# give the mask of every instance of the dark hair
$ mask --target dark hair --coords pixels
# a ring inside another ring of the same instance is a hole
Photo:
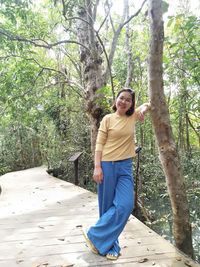
[[[117,95],[116,98],[117,99],[122,92],[126,92],[130,93],[130,94],[132,98],[132,104],[130,108],[126,113],[127,116],[130,116],[134,113],[135,109],[135,92],[130,88],[124,88],[120,90]],[[115,101],[112,107],[112,108],[115,112],[117,110],[116,105],[116,101]]]

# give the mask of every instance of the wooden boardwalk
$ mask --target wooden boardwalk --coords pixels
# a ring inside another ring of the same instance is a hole
[[[0,177],[0,183],[2,190],[0,198],[0,267],[40,267],[98,266],[130,266],[137,267],[150,266],[163,267],[170,266],[174,267],[189,266],[196,267],[200,265],[187,258],[179,252],[169,243],[132,216],[131,216],[123,234],[119,237],[122,249],[122,254],[117,261],[109,261],[104,257],[92,254],[85,245],[81,230],[82,226],[86,228],[95,222],[98,217],[97,198],[95,194],[74,185],[53,177],[47,174],[44,167],[39,167],[22,171],[9,173]]]

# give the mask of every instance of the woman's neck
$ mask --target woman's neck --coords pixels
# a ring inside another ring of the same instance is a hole
[[[117,110],[116,109],[116,114],[119,116],[126,116],[126,113],[124,112],[120,112]]]

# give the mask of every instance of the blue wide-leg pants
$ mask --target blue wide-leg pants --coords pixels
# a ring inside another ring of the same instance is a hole
[[[133,172],[132,167],[132,158],[124,160],[118,161],[102,161],[103,178],[103,182],[98,185],[98,190],[99,212],[100,217],[96,224],[90,228],[87,234],[89,238],[101,255],[105,255],[109,253],[115,255],[120,253],[120,248],[118,238],[125,226],[129,217],[132,212],[134,204]]]

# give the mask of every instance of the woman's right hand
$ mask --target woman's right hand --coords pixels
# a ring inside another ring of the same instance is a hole
[[[93,179],[96,183],[100,184],[103,180],[103,174],[101,166],[97,166],[99,167],[95,167],[94,170],[93,175]]]

